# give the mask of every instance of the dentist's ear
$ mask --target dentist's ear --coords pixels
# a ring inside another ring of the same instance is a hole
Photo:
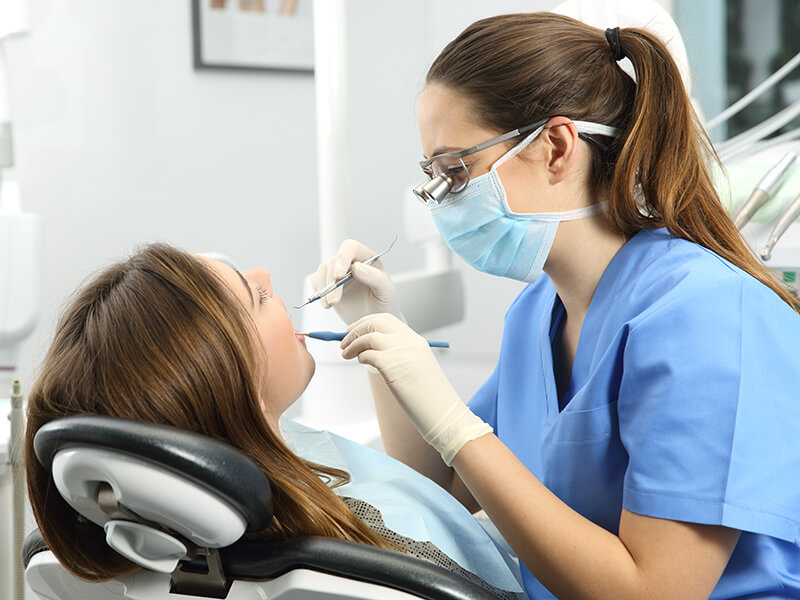
[[[565,117],[555,117],[549,120],[542,132],[549,184],[557,184],[564,180],[575,160],[577,152],[579,138],[577,128],[571,120]]]

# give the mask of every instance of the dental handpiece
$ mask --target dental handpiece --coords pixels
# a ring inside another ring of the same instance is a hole
[[[351,268],[350,270],[349,268],[345,275],[331,283],[308,298],[306,302],[298,306],[294,306],[293,309],[298,309],[303,307],[320,299],[351,280],[353,276]],[[381,258],[385,254],[390,251],[397,240],[396,236],[388,248],[361,262],[367,265],[371,265]]]
[[[798,156],[793,152],[789,152],[783,156],[779,162],[766,173],[751,194],[749,198],[738,211],[734,218],[734,223],[737,229],[741,229],[752,217],[769,199],[781,182],[784,176]]]
[[[781,215],[770,234],[767,242],[760,254],[762,260],[767,261],[771,258],[771,254],[774,247],[785,232],[789,227],[800,215],[800,196],[798,196],[786,209]]]
[[[327,341],[342,341],[347,334],[347,332],[320,331],[304,332],[296,331],[295,334],[310,337],[316,339]],[[447,342],[426,340],[429,346],[433,348],[449,348],[450,344]]]

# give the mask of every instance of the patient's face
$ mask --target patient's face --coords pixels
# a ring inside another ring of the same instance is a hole
[[[226,282],[237,298],[252,316],[268,359],[266,378],[262,386],[261,395],[267,417],[276,424],[277,419],[302,393],[313,375],[315,367],[314,359],[306,349],[304,337],[297,336],[283,301],[273,291],[269,271],[263,267],[240,273],[224,263],[203,257],[198,257],[209,265]]]

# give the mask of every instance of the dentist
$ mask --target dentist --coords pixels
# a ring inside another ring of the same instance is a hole
[[[800,598],[800,317],[794,300],[751,253],[722,207],[706,164],[716,156],[689,103],[681,77],[666,47],[651,33],[638,29],[610,29],[605,32],[553,13],[505,15],[475,22],[444,49],[428,71],[419,106],[419,129],[426,159],[420,163],[429,180],[417,189],[448,246],[478,270],[530,283],[509,308],[498,365],[467,406],[452,388],[423,338],[406,326],[393,302],[393,285],[381,265],[352,264],[355,280],[322,300],[351,325],[342,345],[344,358],[356,358],[376,369],[369,375],[386,451],[439,483],[473,511],[483,509],[494,521],[524,565],[522,577],[530,598],[613,599]],[[343,274],[352,263],[374,253],[355,241],[347,241],[311,280],[317,290]],[[616,63],[627,56],[635,67],[636,83]]]

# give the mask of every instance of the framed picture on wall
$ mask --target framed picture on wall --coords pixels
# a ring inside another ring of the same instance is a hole
[[[312,0],[192,0],[194,66],[198,68],[211,68],[313,72],[313,25]]]

